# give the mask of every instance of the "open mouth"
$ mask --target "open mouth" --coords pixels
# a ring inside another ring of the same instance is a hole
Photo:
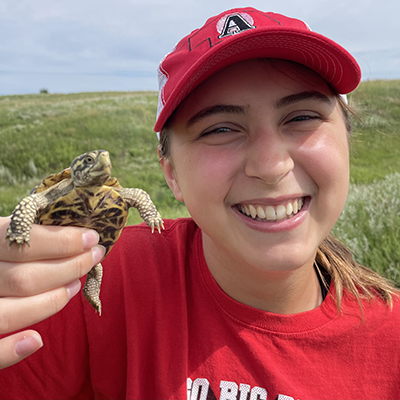
[[[266,205],[238,204],[237,207],[240,213],[255,220],[262,221],[280,221],[292,218],[301,211],[305,204],[308,204],[310,200],[310,197],[306,196],[282,204],[271,206],[273,205]]]

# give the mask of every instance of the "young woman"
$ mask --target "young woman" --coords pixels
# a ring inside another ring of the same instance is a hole
[[[71,228],[55,229],[35,225],[30,248],[21,252],[3,242],[0,249],[0,318],[0,331],[7,333],[42,320],[31,330],[5,337],[1,342],[0,364],[4,367],[16,363],[41,346],[39,332],[45,344],[42,350],[0,373],[1,398],[138,399],[382,399],[399,398],[400,338],[397,332],[400,316],[396,290],[376,274],[353,261],[347,248],[328,235],[346,202],[349,178],[348,138],[351,131],[349,113],[342,95],[356,88],[360,80],[360,69],[351,55],[339,45],[311,31],[302,21],[249,8],[228,11],[209,19],[203,27],[184,38],[160,65],[160,104],[155,129],[160,135],[159,158],[167,182],[178,201],[184,201],[193,218],[164,221],[166,229],[159,235],[151,235],[147,226],[128,227],[103,263],[107,277],[102,286],[103,313],[100,317],[77,295],[65,309],[55,315],[79,289],[77,281],[63,286],[86,273],[103,255],[92,232]],[[9,220],[1,219],[1,228],[4,233]]]

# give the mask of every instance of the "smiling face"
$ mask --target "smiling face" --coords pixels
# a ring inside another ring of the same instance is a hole
[[[346,125],[338,101],[324,80],[307,68],[282,60],[251,60],[232,65],[212,76],[193,91],[178,108],[170,126],[171,155],[163,163],[163,169],[168,183],[178,200],[184,201],[190,213],[203,232],[203,242],[206,259],[209,264],[218,264],[229,270],[241,270],[254,273],[292,271],[302,267],[312,267],[317,247],[328,234],[339,216],[347,196],[349,176],[348,145]]]

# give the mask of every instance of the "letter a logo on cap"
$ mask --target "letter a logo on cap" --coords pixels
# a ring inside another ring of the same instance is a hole
[[[237,14],[232,14],[224,17],[220,19],[217,25],[217,29],[220,34],[217,38],[221,39],[225,37],[233,35],[238,34],[249,29],[254,29],[255,27],[253,24],[254,22],[250,15],[246,13],[235,13]]]

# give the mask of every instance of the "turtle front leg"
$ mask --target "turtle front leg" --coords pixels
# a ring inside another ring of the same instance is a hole
[[[99,263],[92,268],[87,275],[86,281],[83,290],[84,295],[90,304],[94,307],[97,312],[98,310],[100,317],[102,309],[101,304],[99,294],[100,296],[100,288],[102,280],[103,274],[103,266]]]
[[[130,207],[134,207],[139,211],[140,217],[144,220],[146,224],[150,226],[153,233],[155,228],[157,228],[158,232],[161,233],[161,228],[164,228],[163,221],[155,206],[147,192],[141,189],[124,188],[122,189],[118,189],[119,192]]]
[[[8,227],[6,235],[6,241],[8,238],[10,247],[14,242],[19,245],[20,251],[23,244],[26,243],[30,246],[30,232],[32,227],[41,208],[40,202],[37,199],[35,195],[31,195],[21,200],[15,208],[13,212],[11,217],[11,221]]]

